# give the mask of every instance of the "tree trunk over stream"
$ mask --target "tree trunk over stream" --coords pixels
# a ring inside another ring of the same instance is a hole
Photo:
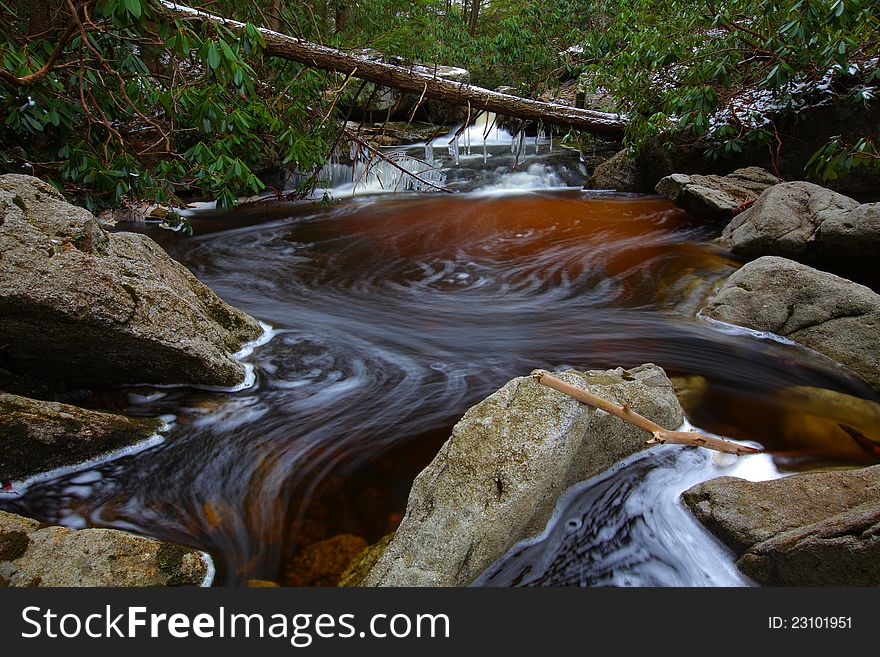
[[[491,111],[505,116],[571,128],[615,139],[621,139],[627,120],[617,114],[601,112],[523,98],[457,82],[442,79],[433,75],[428,67],[403,67],[372,60],[367,57],[304,41],[294,37],[258,27],[266,43],[266,52],[270,55],[298,62],[308,66],[342,73],[378,84],[414,94],[420,97],[459,106],[469,106],[474,114],[480,110]],[[215,22],[234,29],[245,27],[243,23],[195,9],[173,2],[162,0],[169,15],[199,22]]]

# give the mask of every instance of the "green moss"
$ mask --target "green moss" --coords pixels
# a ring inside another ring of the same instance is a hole
[[[12,202],[24,212],[27,212],[27,208],[22,196],[17,194],[13,197]]]
[[[188,586],[196,584],[183,573],[183,558],[192,551],[181,546],[168,543],[162,543],[157,553],[156,559],[159,570],[167,575],[166,586]]]
[[[748,292],[752,292],[754,290],[753,289],[750,285],[746,283],[741,282],[736,284],[736,286]]]
[[[12,561],[21,557],[26,551],[30,543],[30,540],[25,532],[18,531],[4,532],[0,533],[0,561]]]

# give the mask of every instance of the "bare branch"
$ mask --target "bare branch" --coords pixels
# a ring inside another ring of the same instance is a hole
[[[672,431],[665,429],[651,420],[632,411],[627,405],[621,406],[565,382],[542,370],[538,370],[531,375],[537,382],[570,396],[582,403],[607,412],[638,428],[652,434],[652,438],[647,441],[648,444],[658,444],[669,443],[702,447],[721,452],[739,455],[757,453],[763,453],[763,450],[733,443],[695,432]]]

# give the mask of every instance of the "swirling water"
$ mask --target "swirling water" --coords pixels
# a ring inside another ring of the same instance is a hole
[[[4,508],[72,526],[117,527],[193,545],[215,556],[220,584],[238,584],[250,579],[278,579],[303,546],[346,532],[374,541],[397,527],[412,479],[431,459],[465,410],[512,378],[536,368],[604,368],[656,362],[671,375],[700,377],[700,393],[689,412],[693,422],[708,430],[790,451],[805,448],[786,428],[786,419],[806,411],[775,400],[778,392],[796,385],[828,388],[871,399],[873,393],[826,360],[803,349],[709,324],[694,317],[700,299],[738,263],[709,243],[715,233],[666,202],[650,197],[594,196],[578,190],[518,194],[417,195],[353,200],[246,223],[214,221],[188,240],[162,236],[163,245],[225,299],[273,327],[274,337],[246,358],[255,371],[255,385],[235,392],[141,386],[94,392],[89,404],[173,419],[162,443],[122,458],[31,485],[22,496],[0,500]],[[702,531],[683,515],[647,510],[652,501],[714,472],[695,456],[677,457],[667,450],[629,463],[580,496],[570,496],[558,518],[581,517],[578,533],[556,536],[566,525],[550,528],[555,547],[537,556],[535,543],[515,559],[514,571],[528,559],[556,564],[547,583],[699,584],[737,581],[707,578],[705,562],[664,557],[676,549],[668,537]],[[590,514],[607,518],[611,498],[630,499],[615,518],[616,538],[597,531]],[[669,519],[664,531],[633,529],[646,514]],[[516,574],[504,579],[499,569],[486,583],[528,583]],[[573,565],[593,560],[603,554],[605,562],[586,571]],[[615,566],[621,543],[634,558]],[[704,537],[698,549],[715,556]]]

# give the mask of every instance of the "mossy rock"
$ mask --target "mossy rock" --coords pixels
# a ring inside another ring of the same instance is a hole
[[[5,482],[23,479],[34,474],[64,466],[74,465],[140,442],[155,434],[162,426],[161,420],[150,418],[135,418],[83,409],[72,405],[43,401],[0,392],[0,481]]]
[[[79,587],[109,586],[118,587],[196,586],[202,585],[208,572],[208,565],[200,552],[187,547],[108,529],[88,529],[74,530],[64,527],[45,525],[32,519],[0,511],[0,583],[5,586],[40,587],[72,586]]]

